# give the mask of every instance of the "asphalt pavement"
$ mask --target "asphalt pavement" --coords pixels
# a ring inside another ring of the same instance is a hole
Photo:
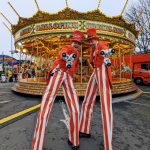
[[[114,127],[113,134],[113,150],[150,150],[150,86],[139,86],[145,92],[139,97],[134,100],[130,100],[113,104]],[[14,121],[7,124],[0,129],[0,150],[30,150],[36,122],[37,118],[37,111],[29,114]],[[72,150],[67,143],[68,135],[68,130],[65,122],[67,113],[63,110],[67,108],[62,97],[57,97],[54,104],[49,121],[47,128],[46,133],[44,144],[44,150]],[[13,86],[13,83],[0,83],[0,120],[6,117],[38,104],[40,103],[42,97],[36,97],[24,95],[17,94],[11,91],[11,87]],[[83,138],[80,138],[80,150],[103,150],[103,139],[102,122],[100,106],[99,100],[97,98],[96,105],[94,111],[92,126],[91,138],[87,139]],[[80,100],[80,108],[81,110],[82,100]]]

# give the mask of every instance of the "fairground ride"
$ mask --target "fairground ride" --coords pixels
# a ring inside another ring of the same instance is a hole
[[[54,14],[46,12],[41,11],[36,1],[38,11],[32,17],[28,18],[24,18],[19,16],[19,20],[17,24],[12,26],[12,30],[11,30],[15,40],[15,46],[17,50],[18,48],[20,53],[24,53],[31,57],[30,61],[35,63],[36,77],[19,80],[17,84],[12,89],[17,92],[35,95],[41,95],[46,87],[45,76],[47,75],[36,68],[48,67],[54,61],[57,54],[62,47],[66,45],[71,43],[71,36],[73,31],[77,30],[81,30],[85,35],[86,40],[86,32],[89,27],[94,27],[97,29],[97,33],[100,39],[108,42],[109,47],[116,49],[116,53],[112,56],[113,62],[112,69],[113,67],[113,86],[112,93],[114,94],[129,93],[137,90],[136,85],[132,81],[132,73],[129,78],[124,78],[122,75],[122,67],[117,67],[117,61],[115,61],[119,56],[121,64],[124,63],[123,59],[124,55],[132,53],[135,49],[135,42],[138,32],[135,27],[135,23],[130,23],[125,20],[122,15],[111,17],[107,16],[99,10],[99,5],[96,10],[85,12],[80,12],[72,9],[67,6],[62,10]],[[92,67],[89,62],[89,58],[90,50],[85,41],[82,46],[81,56],[82,64],[80,61],[77,72],[74,77],[74,84],[79,96],[84,96],[87,84],[87,83],[92,72]],[[62,91],[61,88],[58,95],[62,95]]]

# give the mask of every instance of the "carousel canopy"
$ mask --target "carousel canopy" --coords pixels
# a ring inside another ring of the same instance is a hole
[[[18,15],[19,16],[19,20],[17,24],[12,26],[12,32],[14,36],[16,48],[19,51],[28,55],[48,59],[54,59],[59,50],[66,44],[70,44],[71,40],[71,36],[72,32],[76,30],[80,30],[85,33],[85,39],[86,37],[87,28],[94,27],[97,29],[97,33],[100,39],[100,40],[104,40],[108,42],[109,46],[115,48],[118,52],[115,57],[121,54],[125,54],[134,51],[135,46],[135,42],[138,32],[135,27],[135,23],[130,23],[125,20],[121,15],[113,17],[108,16],[103,13],[98,9],[92,11],[82,12],[77,11],[72,9],[68,7],[67,0],[66,3],[66,8],[56,13],[50,13],[41,11],[39,7],[37,12],[33,16],[29,18],[24,18]],[[83,43],[83,52],[84,56],[89,56],[89,51],[87,46]],[[100,1],[99,4],[100,6]]]

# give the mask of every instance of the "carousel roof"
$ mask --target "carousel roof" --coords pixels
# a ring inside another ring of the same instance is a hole
[[[130,23],[126,22],[126,21],[121,15],[112,17],[109,17],[103,13],[98,9],[92,11],[84,12],[80,12],[72,9],[68,7],[66,7],[66,8],[56,13],[50,13],[39,10],[38,9],[37,13],[32,16],[33,17],[27,18],[19,17],[19,20],[17,24],[16,25],[12,25],[12,33],[15,34],[16,34],[16,32],[25,27],[33,24],[40,23],[48,21],[68,20],[86,20],[102,22],[111,24],[122,27],[129,30],[130,31],[136,36],[138,35],[138,31],[135,28],[135,23]]]

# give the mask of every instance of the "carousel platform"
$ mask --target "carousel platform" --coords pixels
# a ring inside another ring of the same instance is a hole
[[[47,85],[44,78],[30,78],[26,79],[23,79],[17,82],[12,89],[13,91],[24,94],[35,95],[42,95]],[[125,94],[138,91],[138,87],[129,79],[122,78],[120,79],[115,78],[114,80],[113,78],[113,85],[112,92],[113,96],[119,95],[121,94]],[[83,96],[85,95],[87,83],[75,83],[74,85],[76,90],[77,90],[79,96]],[[63,93],[61,88],[60,88],[57,95],[59,96],[63,96]]]

